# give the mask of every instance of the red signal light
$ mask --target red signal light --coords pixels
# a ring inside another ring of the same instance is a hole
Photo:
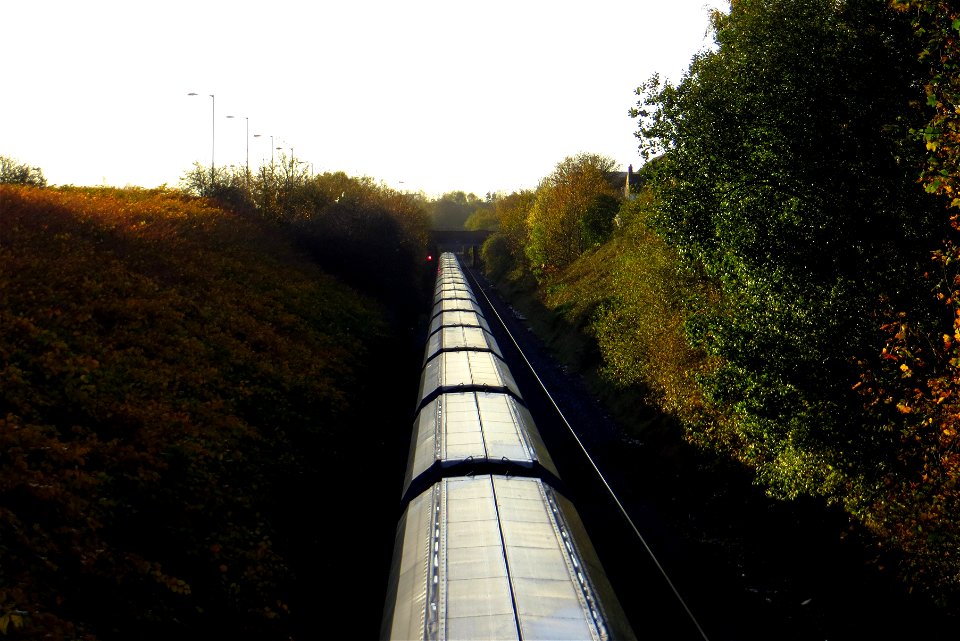
[[[433,260],[433,256],[429,254],[427,256],[427,261],[430,262]]]

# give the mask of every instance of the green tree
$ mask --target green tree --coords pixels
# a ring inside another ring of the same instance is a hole
[[[493,201],[489,201],[484,203],[473,211],[464,223],[464,228],[472,231],[483,230],[496,231],[499,226],[499,220],[497,216],[496,209]]]
[[[716,49],[698,54],[680,84],[661,83],[656,76],[637,91],[644,96],[634,113],[640,120],[641,151],[648,157],[660,155],[663,212],[656,222],[687,262],[700,265],[722,292],[717,301],[701,305],[686,326],[693,343],[720,357],[724,365],[703,382],[711,397],[734,417],[733,430],[750,445],[737,454],[758,468],[761,479],[780,494],[817,493],[839,495],[852,479],[875,479],[890,453],[890,438],[864,420],[850,387],[858,376],[852,361],[880,354],[874,319],[882,298],[915,307],[916,277],[936,217],[915,182],[919,153],[909,145],[909,129],[924,119],[916,100],[922,74],[913,54],[915,45],[908,21],[879,0],[737,0],[728,14],[712,14]],[[866,486],[858,482],[849,499]]]
[[[534,199],[534,192],[525,190],[507,195],[499,195],[493,198],[493,212],[496,219],[496,232],[486,240],[482,249],[482,256],[488,276],[498,281],[507,275],[518,276],[524,274],[527,263],[525,250],[528,239],[526,221]]]
[[[30,185],[40,187],[45,187],[47,183],[42,171],[39,167],[32,167],[26,164],[20,163],[11,158],[4,156],[0,156],[0,184],[9,184]]]
[[[458,230],[463,229],[466,221],[478,206],[482,204],[483,200],[472,193],[468,194],[462,191],[444,193],[440,198],[430,202],[428,206],[428,211],[433,229],[450,230]]]
[[[526,221],[529,235],[526,252],[534,272],[541,276],[554,272],[570,264],[585,251],[603,241],[612,229],[612,222],[619,208],[618,189],[611,183],[610,176],[616,164],[612,159],[600,155],[584,153],[567,158],[558,164],[551,175],[545,178],[538,188]]]
[[[504,196],[495,199],[495,211],[497,216],[499,233],[507,238],[509,249],[515,263],[519,263],[525,260],[524,252],[528,239],[528,233],[526,221],[536,193],[527,189]]]

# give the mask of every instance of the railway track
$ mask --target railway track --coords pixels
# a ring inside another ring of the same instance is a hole
[[[910,596],[896,578],[876,571],[869,537],[835,510],[811,501],[782,502],[765,496],[748,471],[719,462],[680,443],[681,439],[661,433],[644,433],[643,441],[625,438],[579,379],[559,366],[524,320],[503,302],[480,274],[468,269],[467,275],[554,462],[581,515],[609,579],[638,637],[722,641],[808,641],[824,639],[898,639],[940,635],[956,628],[956,616]]]
[[[659,559],[655,550],[661,547],[669,549],[675,544],[652,505],[630,490],[627,480],[612,469],[603,469],[590,453],[616,451],[623,447],[621,436],[613,423],[596,404],[583,401],[587,394],[565,394],[571,385],[570,377],[532,345],[524,321],[494,293],[484,279],[473,270],[464,269],[509,366],[573,500],[579,510],[602,563],[634,629],[640,637],[701,641],[710,639],[668,568]],[[671,557],[684,556],[682,552],[671,551]]]

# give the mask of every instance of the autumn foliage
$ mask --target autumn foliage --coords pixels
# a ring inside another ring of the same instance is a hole
[[[643,187],[619,207],[608,234],[539,273],[539,299],[559,317],[591,338],[606,388],[632,390],[682,425],[687,440],[747,466],[770,496],[785,500],[814,497],[837,506],[876,535],[875,565],[894,568],[911,590],[946,605],[960,601],[960,217],[949,215],[960,206],[960,16],[954,4],[937,0],[736,0],[727,11],[712,11],[713,47],[696,55],[680,82],[665,82],[655,75],[636,90]],[[535,203],[520,203],[519,212],[500,212],[500,232],[488,239],[484,254],[491,278],[513,282],[551,262],[539,258]],[[575,209],[572,222],[586,223],[586,208]],[[556,237],[573,238],[574,223]]]
[[[943,599],[957,595],[960,572],[960,374],[960,217],[955,211],[960,205],[960,120],[956,107],[960,93],[960,14],[951,3],[932,0],[892,0],[891,5],[910,20],[921,44],[917,58],[927,69],[923,89],[930,119],[912,131],[916,142],[925,146],[927,155],[918,179],[926,191],[943,204],[944,217],[950,220],[937,249],[936,238],[930,244],[930,260],[921,286],[930,291],[931,311],[890,307],[879,323],[885,343],[879,364],[866,368],[856,386],[879,424],[886,426],[897,443],[899,452],[884,476],[884,490],[868,510],[868,522],[884,535],[890,546],[903,554],[906,573],[918,584],[937,591]]]
[[[891,0],[892,7],[910,19],[922,45],[917,57],[928,69],[923,87],[927,106],[932,109],[933,114],[926,126],[915,131],[925,144],[928,154],[923,172],[923,181],[928,192],[946,197],[953,208],[960,206],[960,122],[956,109],[960,96],[960,13],[954,3],[941,0]]]
[[[169,638],[288,638],[292,582],[302,568],[291,566],[289,531],[277,526],[293,501],[299,508],[316,488],[302,485],[325,474],[316,460],[340,458],[354,434],[371,349],[386,337],[378,308],[320,271],[281,228],[177,192],[0,186],[0,639]]]
[[[866,370],[854,388],[860,390],[877,423],[886,427],[898,446],[896,458],[890,462],[883,479],[884,489],[864,511],[865,521],[884,537],[886,544],[903,555],[903,570],[913,583],[935,590],[945,599],[955,595],[958,570],[960,566],[960,434],[960,271],[960,248],[949,242],[945,250],[934,252],[934,262],[940,273],[948,277],[936,283],[937,295],[946,313],[939,327],[946,331],[937,336],[937,323],[922,324],[905,312],[891,313],[889,321],[879,328],[888,339],[882,351],[882,364]],[[957,216],[952,216],[952,224],[957,231]]]

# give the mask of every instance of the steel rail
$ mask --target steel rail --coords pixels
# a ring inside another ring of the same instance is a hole
[[[704,641],[710,641],[706,633],[638,528],[611,486],[608,482],[572,426],[565,416],[519,344],[510,331],[506,323],[497,311],[490,298],[473,273],[467,269],[463,269],[464,273],[468,275],[474,286],[483,296],[489,308],[496,317],[500,325],[515,347],[556,412],[575,440],[592,468],[615,503],[624,518],[642,545]]]

